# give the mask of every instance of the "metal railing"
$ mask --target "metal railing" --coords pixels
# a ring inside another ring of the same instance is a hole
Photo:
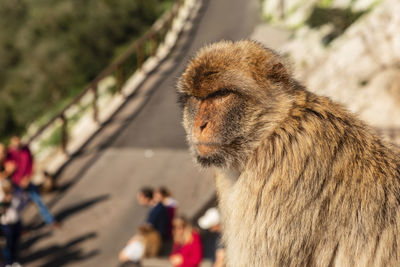
[[[82,101],[89,96],[91,102],[89,106],[92,111],[92,120],[97,123],[100,123],[99,116],[99,92],[98,85],[105,79],[112,76],[116,81],[113,90],[113,94],[122,94],[121,90],[124,84],[133,73],[140,69],[147,58],[154,56],[158,48],[163,42],[169,30],[171,29],[174,18],[178,15],[179,9],[185,0],[175,0],[172,8],[153,24],[153,26],[141,37],[130,45],[122,55],[106,68],[82,90],[82,92],[77,96],[56,115],[43,125],[27,138],[27,143],[30,144],[41,138],[49,129],[58,129],[57,139],[59,139],[57,145],[60,146],[63,152],[67,154],[67,147],[69,143],[69,133],[71,116],[68,111],[75,107],[82,108]]]

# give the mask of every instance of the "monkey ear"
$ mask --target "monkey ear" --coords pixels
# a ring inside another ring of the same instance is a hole
[[[277,61],[273,62],[271,63],[273,64],[268,64],[266,73],[269,80],[273,82],[287,82],[289,79],[289,75],[285,67],[281,62]]]

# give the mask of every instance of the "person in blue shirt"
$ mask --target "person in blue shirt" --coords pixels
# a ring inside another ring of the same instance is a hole
[[[154,190],[150,187],[143,187],[138,191],[137,197],[139,204],[147,207],[151,207],[151,209],[146,220],[145,224],[141,226],[136,234],[131,238],[123,249],[119,254],[119,260],[123,267],[125,263],[134,262],[139,262],[144,257],[159,253],[162,246],[161,241],[167,241],[171,238],[170,233],[170,216],[167,207],[165,207],[159,199],[154,197]],[[147,234],[146,236],[140,229],[144,229]],[[153,238],[149,238],[151,235]],[[153,250],[153,253],[149,252]]]
[[[160,199],[154,197],[154,190],[149,187],[144,187],[139,191],[138,196],[139,204],[152,207],[147,218],[146,223],[153,227],[153,228],[159,232],[163,241],[169,240],[171,238],[169,228],[170,230],[170,216],[167,207],[165,207]]]

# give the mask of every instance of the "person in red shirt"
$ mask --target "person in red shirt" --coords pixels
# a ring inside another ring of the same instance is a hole
[[[13,184],[15,189],[16,195],[22,196],[22,192],[27,192],[30,198],[38,207],[41,215],[46,224],[50,225],[55,228],[59,228],[59,223],[55,220],[42,200],[39,193],[37,187],[30,181],[33,175],[34,167],[34,161],[33,156],[30,151],[28,146],[22,144],[20,138],[14,135],[11,139],[10,145],[8,149],[7,163],[12,163],[13,167],[12,169],[11,180]]]
[[[23,145],[20,140],[19,137],[13,136],[11,139],[10,145],[8,151],[8,159],[13,161],[16,166],[11,178],[13,184],[18,186],[22,188],[27,188],[30,182],[30,179],[33,173],[33,157],[28,147]]]
[[[196,230],[195,231],[187,220],[187,219],[182,216],[178,216],[173,222],[173,237],[174,243],[172,252],[169,258],[170,263],[175,267],[198,267],[202,259],[203,251],[201,239],[199,234]]]

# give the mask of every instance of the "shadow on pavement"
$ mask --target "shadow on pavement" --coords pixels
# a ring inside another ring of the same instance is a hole
[[[105,194],[105,195],[98,196],[80,203],[67,207],[53,215],[56,221],[61,222],[67,218],[74,214],[82,211],[93,206],[93,205],[106,200],[110,198],[109,194]],[[28,224],[27,224],[23,227],[29,231],[32,231],[37,230],[44,227],[45,225],[42,219],[38,213],[33,220]]]
[[[24,228],[29,230],[27,236],[22,238],[22,241],[20,247],[21,251],[28,251],[36,243],[41,240],[46,238],[50,238],[53,234],[52,229],[48,228],[44,228],[44,224],[40,219],[39,216],[36,221],[40,220],[40,225],[35,225],[34,222]],[[61,222],[67,218],[77,213],[85,210],[100,202],[107,200],[110,196],[106,194],[87,200],[75,205],[70,206],[66,208],[55,214],[56,220]],[[46,257],[47,254],[51,254],[55,253],[59,250],[61,251],[64,247],[52,246],[52,247],[33,253],[28,256],[23,257],[23,262],[28,262],[42,257]],[[60,262],[62,258],[66,257],[66,259],[73,258],[77,258],[80,254],[76,253],[80,251],[70,250],[60,254],[56,260]],[[91,233],[68,243],[65,247],[72,247],[72,246],[85,240],[85,239],[92,238],[97,234]],[[48,265],[51,266],[62,266],[54,263],[56,265]],[[95,254],[91,255],[95,257]],[[84,259],[83,257],[78,259]]]
[[[29,237],[25,238],[22,238],[22,241],[20,247],[21,251],[27,250],[28,249],[38,241],[44,238],[48,238],[52,236],[52,231],[47,231],[45,232],[35,232],[34,234],[30,234]]]
[[[83,242],[97,237],[97,234],[94,232],[90,232],[92,233],[85,234],[79,237],[75,238],[68,242],[63,245],[52,245],[46,248],[37,251],[27,255],[23,255],[20,259],[21,263],[24,264],[40,259],[41,259],[40,267],[53,267],[55,266],[60,267],[72,262],[78,261],[82,261],[89,258],[96,256],[100,252],[98,250],[94,250],[87,252],[83,252],[79,245]]]
[[[106,200],[110,198],[109,194],[105,194],[107,195],[102,195],[88,200],[78,204],[66,208],[56,214],[55,215],[56,220],[61,222],[72,215],[78,212],[80,212],[98,203]]]

